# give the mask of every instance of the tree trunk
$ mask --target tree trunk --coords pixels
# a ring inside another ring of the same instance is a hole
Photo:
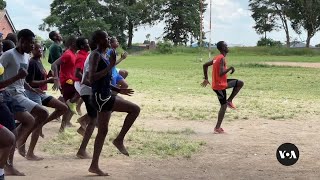
[[[309,30],[307,34],[306,47],[309,48],[310,47],[310,43],[312,36],[313,38],[313,33],[310,31]]]
[[[128,48],[130,49],[132,46],[133,32],[133,24],[131,20],[129,20],[128,35],[129,36],[128,39]]]
[[[306,42],[306,47],[309,48],[310,46],[310,42],[312,37],[308,35]]]
[[[132,20],[130,19],[130,15],[128,15],[129,17],[126,17],[129,19],[128,28],[128,48],[130,49],[132,47],[133,31],[134,25]],[[137,2],[134,0],[129,0],[128,2],[128,6],[132,6]]]
[[[289,49],[290,47],[290,40],[289,31],[286,30],[286,45]]]

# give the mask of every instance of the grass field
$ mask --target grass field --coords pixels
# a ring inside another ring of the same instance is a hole
[[[202,88],[200,84],[203,76],[202,65],[208,59],[206,53],[180,52],[168,55],[163,55],[148,52],[144,54],[129,56],[118,68],[129,70],[128,85],[135,90],[135,95],[130,99],[140,105],[142,109],[140,119],[157,119],[161,124],[162,120],[171,119],[180,120],[182,124],[186,121],[208,121],[214,125],[219,108],[219,104],[216,96],[210,88]],[[233,121],[260,118],[268,120],[287,120],[296,119],[310,115],[319,115],[319,102],[320,85],[316,80],[320,75],[319,69],[292,67],[280,67],[260,64],[264,62],[320,62],[320,56],[315,55],[293,56],[283,56],[257,55],[251,50],[246,54],[234,48],[235,55],[231,51],[228,57],[228,66],[235,66],[236,72],[228,77],[243,80],[246,84],[234,102],[242,112],[228,110],[225,121]],[[193,130],[172,131],[166,130],[156,132],[151,129],[135,127],[128,137],[130,150],[134,156],[143,157],[157,157],[164,158],[168,156],[177,156],[190,157],[193,153],[198,152],[206,142],[200,141],[192,141],[189,137]],[[75,130],[71,129],[64,134],[60,134],[45,144],[43,150],[52,154],[68,155],[68,153],[74,153],[82,139],[76,135]],[[116,121],[111,124],[113,128],[109,139],[114,138],[124,116],[120,114],[115,114]],[[110,141],[107,140],[103,156],[114,156],[116,152],[110,149]],[[91,152],[93,142],[89,145]],[[52,145],[61,148],[52,148]],[[44,64],[48,68],[48,64]]]
[[[135,90],[134,96],[125,98],[141,106],[141,113],[125,140],[125,144],[130,154],[130,158],[120,155],[111,142],[120,130],[125,114],[121,113],[114,113],[111,118],[109,131],[102,154],[100,162],[102,169],[112,174],[108,179],[252,179],[319,179],[320,175],[318,170],[320,159],[318,154],[320,135],[320,126],[318,122],[320,113],[320,85],[318,81],[320,74],[319,68],[310,68],[268,65],[265,62],[289,62],[320,63],[320,52],[316,49],[250,48],[232,48],[227,58],[228,66],[235,66],[236,72],[228,77],[244,80],[245,86],[233,102],[238,107],[236,111],[228,109],[222,126],[228,134],[220,135],[214,135],[212,131],[217,118],[219,107],[218,99],[209,86],[203,89],[200,85],[203,79],[202,65],[208,60],[208,54],[206,50],[189,49],[184,47],[173,48],[173,54],[160,54],[156,51],[130,53],[129,58],[120,64],[118,68],[129,70],[129,75],[127,79],[130,88]],[[72,120],[76,127],[68,128],[65,133],[58,133],[60,123],[54,122],[48,123],[44,128],[45,139],[40,139],[36,149],[36,154],[46,159],[35,163],[18,156],[16,162],[17,166],[28,175],[28,179],[38,179],[45,173],[44,179],[100,179],[86,174],[91,160],[78,160],[75,155],[83,138],[75,132],[79,126],[75,123],[78,116],[74,116]],[[276,151],[280,144],[290,142],[296,144],[300,151],[300,159],[294,166],[286,167],[280,165],[275,156]],[[92,156],[95,132],[88,145],[88,152]],[[60,93],[49,90],[48,93],[58,97]],[[19,180],[19,177],[9,177],[8,180]],[[49,65],[43,60],[45,66],[48,70]],[[320,68],[320,64],[314,65]]]

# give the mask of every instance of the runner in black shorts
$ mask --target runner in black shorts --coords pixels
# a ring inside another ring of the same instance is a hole
[[[113,143],[122,154],[129,155],[123,143],[125,136],[138,116],[140,112],[140,107],[135,104],[113,95],[112,96],[111,90],[114,90],[121,94],[127,95],[131,95],[134,91],[131,89],[121,89],[111,86],[110,83],[112,75],[112,71],[111,70],[114,66],[116,61],[115,54],[112,54],[109,60],[106,57],[106,51],[110,44],[107,33],[103,31],[99,30],[93,33],[92,40],[97,46],[97,49],[91,52],[89,63],[89,79],[92,86],[92,99],[98,111],[98,133],[96,137],[94,148],[94,152],[92,162],[89,171],[98,175],[103,176],[109,175],[101,170],[100,170],[98,162],[99,162],[99,158],[104,142],[106,136],[108,132],[108,126],[112,110],[113,111],[120,112],[124,112],[128,113],[126,117],[122,128],[119,134],[113,142]]]
[[[227,79],[227,73],[231,71],[231,74],[233,74],[235,70],[234,67],[227,68],[227,62],[225,58],[229,51],[227,44],[223,41],[217,42],[217,48],[220,52],[220,55],[217,56],[212,60],[208,62],[203,65],[204,76],[204,80],[201,85],[205,87],[209,84],[207,72],[209,66],[213,66],[212,73],[212,88],[216,93],[220,102],[221,106],[219,111],[217,124],[214,129],[215,134],[224,134],[224,129],[220,128],[227,108],[228,107],[232,109],[236,109],[235,105],[233,104],[233,100],[235,96],[236,96],[243,86],[244,82],[240,80],[234,79]],[[231,94],[227,99],[226,90],[226,89],[230,88],[234,88]]]

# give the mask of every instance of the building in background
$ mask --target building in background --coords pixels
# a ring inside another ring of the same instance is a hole
[[[16,30],[13,24],[7,11],[4,9],[5,10],[0,10],[0,32],[2,35],[3,40],[7,35],[7,34],[12,33],[16,33]]]

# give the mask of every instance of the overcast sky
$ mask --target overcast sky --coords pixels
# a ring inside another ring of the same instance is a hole
[[[239,44],[249,46],[255,45],[260,36],[253,30],[254,22],[250,15],[251,14],[248,8],[248,0],[212,0],[213,3],[212,8],[212,32],[211,34],[212,42],[216,42],[220,40],[224,40],[230,44]],[[38,35],[46,39],[48,36],[47,32],[38,31],[38,27],[42,22],[42,20],[50,14],[50,4],[53,0],[6,0],[7,4],[7,9],[16,29],[28,28],[34,31]],[[147,26],[138,28],[138,31],[134,33],[133,42],[144,42],[146,34],[151,34],[151,39],[155,40],[155,37],[159,37],[162,35],[165,24],[162,22],[152,27]],[[282,30],[278,32],[273,32],[268,35],[271,38],[285,42],[285,34]],[[204,23],[205,31],[209,31],[209,20],[210,14],[208,5],[208,9],[204,15]],[[291,34],[292,38],[305,41],[306,37],[306,33],[304,33],[300,36],[296,35],[292,30]],[[320,43],[320,32],[318,32],[311,42],[312,46]],[[205,35],[209,38],[210,32]],[[208,4],[210,0],[206,0]]]

